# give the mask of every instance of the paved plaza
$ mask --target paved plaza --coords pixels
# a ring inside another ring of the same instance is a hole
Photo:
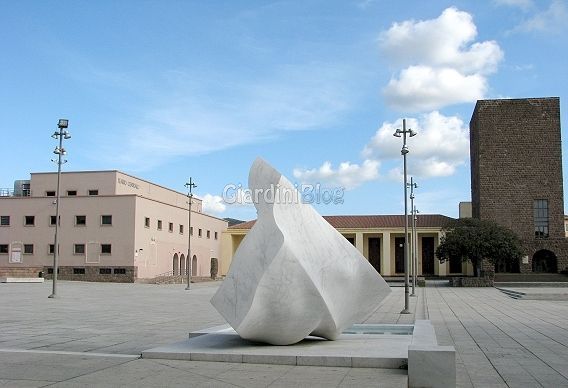
[[[192,331],[225,323],[208,302],[220,283],[197,283],[188,293],[182,285],[164,285],[61,282],[59,287],[60,299],[49,300],[51,282],[41,284],[0,284],[0,386],[34,387],[123,386],[144,386],[283,387],[290,386],[329,387],[406,387],[406,370],[393,370],[220,363],[139,359],[142,350],[182,340]],[[404,288],[397,287],[365,323],[411,323],[416,319],[430,319],[435,327],[439,344],[456,346],[458,387],[568,387],[568,300],[521,300],[513,299],[494,288],[452,288],[432,285],[418,290],[418,296],[410,300],[413,314],[401,315]]]

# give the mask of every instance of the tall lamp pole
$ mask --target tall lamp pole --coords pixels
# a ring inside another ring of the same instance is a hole
[[[60,188],[61,166],[68,161],[61,158],[67,153],[63,147],[63,140],[72,138],[67,130],[68,126],[68,119],[59,119],[58,124],[58,131],[55,131],[51,138],[59,139],[59,144],[52,153],[58,155],[57,160],[51,160],[56,163],[57,163],[58,167],[57,177],[56,198],[55,232],[54,241],[53,266],[52,285],[52,294],[47,297],[50,298],[57,298],[57,283],[58,267],[59,251],[58,247],[59,243],[58,234],[59,230],[59,220]]]
[[[415,195],[413,190],[419,186],[414,182],[413,177],[411,177],[409,186],[410,188],[411,210],[411,250],[412,248],[411,257],[411,263],[412,285],[412,292],[410,296],[416,296],[415,292],[416,282],[416,252],[415,248],[416,240],[416,234],[415,219],[414,210],[415,210],[414,201]]]
[[[187,285],[185,290],[190,290],[191,278],[191,270],[192,270],[191,266],[192,262],[191,257],[191,217],[192,199],[193,197],[192,190],[198,186],[192,181],[192,177],[190,177],[189,180],[185,185],[186,188],[188,188],[188,233],[188,245],[186,269],[187,281]]]
[[[413,215],[414,231],[415,229],[413,244],[414,248],[414,283],[415,281],[414,288],[416,285],[417,272],[418,264],[418,245],[417,226],[417,222],[418,218],[417,214],[420,212],[416,209],[416,205],[414,205],[413,208]]]
[[[415,136],[417,134],[412,130],[406,128],[406,119],[403,119],[403,130],[397,128],[393,136],[403,138],[403,145],[401,151],[403,158],[403,169],[404,181],[403,185],[404,189],[404,205],[405,215],[404,220],[405,224],[404,247],[404,261],[405,283],[405,304],[404,308],[401,312],[401,314],[410,314],[409,305],[409,263],[408,240],[408,210],[407,177],[407,155],[409,151],[406,144],[407,134],[411,137]]]

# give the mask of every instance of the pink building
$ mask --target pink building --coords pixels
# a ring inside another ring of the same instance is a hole
[[[220,258],[221,234],[227,227],[227,221],[203,213],[201,200],[194,197],[192,206],[191,231],[188,230],[188,199],[187,195],[117,171],[62,172],[61,187],[59,238],[59,279],[75,280],[132,282],[138,279],[151,279],[163,274],[183,275],[189,266],[193,276],[206,277],[211,276],[211,264]],[[4,190],[0,192],[0,277],[5,276],[50,277],[53,272],[53,254],[54,246],[56,173],[32,173],[30,181],[16,181],[15,190]],[[191,260],[187,259],[188,241],[191,237]]]

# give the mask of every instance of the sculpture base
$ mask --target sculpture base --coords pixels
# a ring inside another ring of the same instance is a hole
[[[409,357],[409,347],[419,346],[421,351],[444,349],[450,351],[449,358],[453,354],[450,349],[438,346],[433,328],[430,321],[419,320],[413,325],[356,325],[344,331],[337,340],[331,341],[315,337],[308,337],[297,344],[286,346],[276,346],[252,342],[240,338],[228,324],[190,333],[190,339],[169,345],[147,350],[141,353],[143,358],[244,363],[318,366],[365,368],[367,367],[392,369],[407,368]],[[451,375],[455,375],[455,361],[439,365]]]

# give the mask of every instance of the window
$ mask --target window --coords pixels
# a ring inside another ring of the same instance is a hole
[[[114,268],[114,274],[126,274],[126,269],[124,268]]]
[[[74,249],[73,251],[75,255],[81,255],[85,254],[85,244],[74,244]]]
[[[150,218],[146,217],[145,218],[145,227],[148,228],[150,227]]]
[[[8,244],[0,244],[0,254],[8,254]]]
[[[104,275],[108,274],[112,274],[112,269],[110,268],[100,268],[99,271],[99,273]]]
[[[214,234],[214,239],[217,240],[218,238],[218,232],[215,231]]]
[[[75,217],[75,225],[78,226],[86,226],[86,216],[84,215],[78,215],[76,216]]]
[[[73,274],[77,275],[81,275],[85,274],[85,268],[73,268]]]
[[[0,216],[0,226],[9,226],[10,224],[10,216]]]
[[[54,191],[46,191],[46,196],[49,197],[54,197],[56,196],[56,192]]]
[[[198,237],[202,237],[202,230],[200,227],[198,230]]]
[[[112,215],[102,215],[101,218],[101,225],[112,225]]]
[[[97,196],[99,193],[100,192],[96,189],[90,189],[92,190],[88,190],[88,195],[91,196]]]
[[[33,254],[34,252],[34,248],[33,244],[24,244],[24,254]]]
[[[190,227],[190,235],[193,235],[193,227]]]
[[[48,274],[53,274],[53,268],[48,268],[47,271]],[[60,272],[60,268],[58,268],[57,271],[58,275]]]
[[[206,232],[206,236],[209,240],[210,236],[210,232],[208,229]]]
[[[158,220],[157,223],[157,228],[158,230],[162,230],[162,220]]]
[[[54,244],[49,244],[48,247],[48,254],[54,254]]]
[[[75,196],[77,195],[77,191],[75,190],[68,190],[67,192],[67,196]]]
[[[25,216],[24,223],[25,226],[34,226],[35,224],[35,216]]]
[[[51,226],[55,226],[56,221],[56,217],[57,216],[54,215],[50,216],[50,218],[49,225]],[[60,217],[59,220],[60,221]],[[60,222],[58,223],[60,224]]]
[[[174,224],[170,222],[169,225],[169,232],[173,232],[174,228]]]
[[[110,255],[112,250],[111,248],[111,244],[101,244],[101,254]]]
[[[180,223],[179,228],[179,233],[182,234],[184,233],[184,225],[181,225]]]
[[[534,200],[533,207],[534,222],[535,234],[535,238],[549,238],[549,231],[548,208],[548,200],[544,199],[537,199],[539,200]]]

